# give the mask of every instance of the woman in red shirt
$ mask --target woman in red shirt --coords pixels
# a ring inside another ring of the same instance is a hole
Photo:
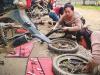
[[[63,7],[54,7],[53,10],[52,9],[50,13],[49,11],[49,17],[54,21],[58,21],[60,17],[63,13]]]

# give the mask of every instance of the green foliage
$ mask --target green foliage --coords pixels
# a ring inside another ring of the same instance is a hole
[[[100,6],[95,6],[83,5],[75,5],[76,8],[88,9],[95,10],[100,10]]]

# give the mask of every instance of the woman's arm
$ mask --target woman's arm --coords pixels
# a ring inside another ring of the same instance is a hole
[[[61,16],[59,20],[53,28],[53,30],[54,30],[61,25],[64,19],[64,16]]]
[[[64,27],[63,30],[65,31],[69,30],[67,31],[78,31],[82,29],[82,23],[80,19],[77,19],[73,25],[72,23],[72,27]]]

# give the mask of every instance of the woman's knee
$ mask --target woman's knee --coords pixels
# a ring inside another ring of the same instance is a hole
[[[49,15],[50,18],[54,20],[52,21],[58,21],[59,19],[59,18],[56,13],[52,12],[50,12]]]

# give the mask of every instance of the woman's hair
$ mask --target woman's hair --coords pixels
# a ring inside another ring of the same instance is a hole
[[[67,9],[68,7],[71,8],[72,11],[74,11],[74,6],[70,3],[66,3],[64,6],[64,11],[66,7]]]
[[[62,15],[64,11],[64,8],[62,7],[60,7],[59,11],[59,15],[60,13]]]

